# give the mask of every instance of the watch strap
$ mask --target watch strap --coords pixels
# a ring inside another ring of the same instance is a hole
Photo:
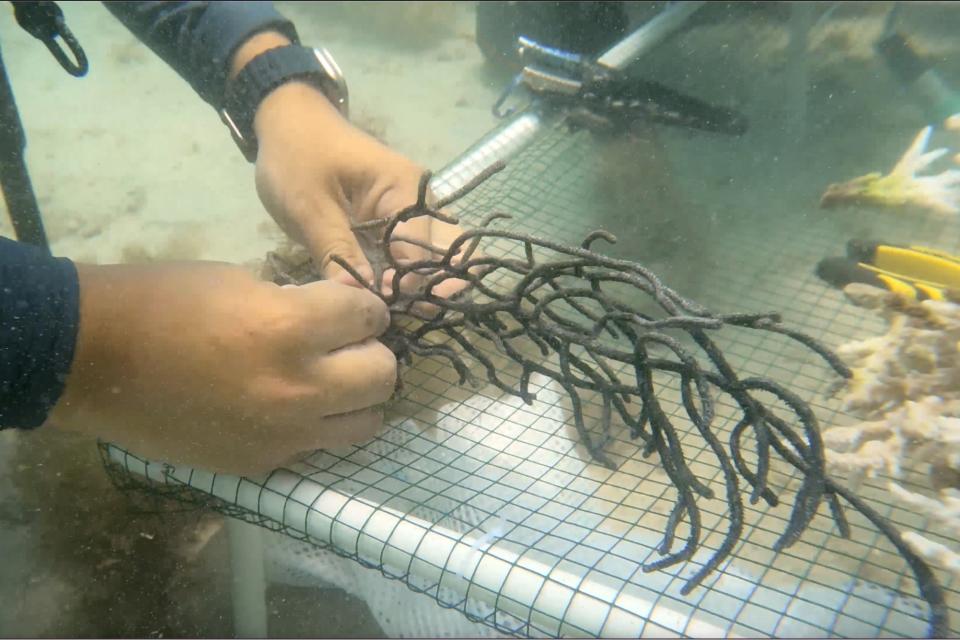
[[[298,45],[288,45],[267,50],[251,60],[227,86],[223,110],[219,113],[247,160],[254,163],[257,152],[257,143],[253,128],[254,115],[261,102],[268,94],[281,85],[292,80],[307,80],[312,82],[343,112],[346,107],[346,97],[337,95],[336,86],[337,79],[332,77],[327,66],[332,63],[338,75],[339,71],[327,53]]]

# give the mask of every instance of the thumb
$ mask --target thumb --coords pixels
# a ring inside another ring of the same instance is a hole
[[[329,203],[302,229],[306,246],[319,266],[325,278],[348,284],[359,285],[351,274],[333,260],[334,256],[338,256],[362,276],[368,284],[372,281],[373,271],[354,233],[350,227],[349,218],[343,208],[333,203]]]

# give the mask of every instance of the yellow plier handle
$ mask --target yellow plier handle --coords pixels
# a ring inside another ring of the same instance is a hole
[[[903,278],[909,280],[917,280],[940,284],[950,288],[960,288],[960,257],[928,247],[896,245],[873,241],[863,241],[851,240],[847,246],[847,257],[891,273],[898,274]]]
[[[817,274],[827,282],[841,288],[852,282],[860,282],[883,288],[908,298],[917,300],[932,299],[936,300],[957,299],[960,288],[960,257],[927,247],[895,245],[876,241],[851,240],[847,245],[847,258],[825,258],[817,265]]]

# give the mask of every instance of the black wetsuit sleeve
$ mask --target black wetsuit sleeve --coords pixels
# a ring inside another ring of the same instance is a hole
[[[62,393],[73,360],[79,324],[79,283],[76,268],[69,259],[52,257],[40,249],[0,237],[0,428],[34,428],[41,425]]]
[[[271,30],[279,31],[296,44],[299,40],[293,24],[276,11],[271,2],[221,1],[212,2],[190,1],[115,1],[103,3],[107,9],[179,74],[192,85],[199,95],[216,109],[223,107],[225,87],[231,56],[242,43],[256,33]]]

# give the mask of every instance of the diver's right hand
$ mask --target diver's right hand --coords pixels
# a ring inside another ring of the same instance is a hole
[[[378,406],[389,398],[395,386],[396,360],[391,351],[376,339],[389,325],[389,311],[381,300],[366,290],[330,281],[283,287],[258,280],[240,267],[217,263],[190,263],[96,266],[78,265],[81,295],[80,325],[73,365],[63,393],[47,422],[102,438],[147,457],[224,472],[253,474],[273,469],[302,452],[366,441],[375,435],[383,422]]]

